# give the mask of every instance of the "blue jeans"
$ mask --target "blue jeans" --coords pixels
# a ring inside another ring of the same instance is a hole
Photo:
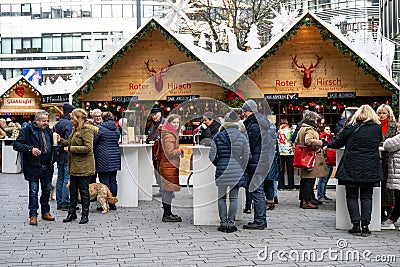
[[[264,192],[267,200],[274,200],[275,193],[274,192],[274,180],[267,180],[267,178],[264,182]]]
[[[68,173],[68,164],[57,164],[58,170],[58,174],[56,186],[56,197],[57,207],[65,206],[69,206],[70,205],[70,201],[69,197],[70,193],[69,194],[69,189],[66,187],[70,179],[70,177]]]
[[[250,193],[251,195],[251,199],[254,203],[254,219],[253,224],[260,225],[266,225],[266,199],[264,191],[264,182],[262,182],[260,186],[254,191]]]
[[[38,198],[39,188],[39,182],[42,191],[40,199],[41,213],[42,215],[50,212],[50,208],[49,201],[51,188],[52,184],[51,185],[52,179],[52,172],[50,167],[46,170],[42,170],[42,176],[38,177],[29,177],[29,202],[28,206],[29,210],[29,217],[34,216],[38,216],[39,202]]]
[[[218,191],[218,208],[220,220],[221,225],[230,226],[236,225],[235,224],[235,219],[237,212],[238,202],[238,198],[239,186],[231,187],[230,186],[229,197],[229,212],[227,209],[226,197],[227,191],[228,186],[219,186],[217,187]]]
[[[117,175],[117,171],[112,171],[108,172],[99,172],[98,174],[100,182],[106,185],[110,190],[114,198],[115,197],[117,196],[118,187],[117,184],[117,178],[116,180]]]
[[[320,199],[326,195],[326,188],[331,175],[333,170],[333,166],[327,165],[326,165],[328,173],[327,176],[319,178],[318,180],[317,189],[317,198]]]

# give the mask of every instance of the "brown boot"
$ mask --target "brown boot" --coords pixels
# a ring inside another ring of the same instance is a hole
[[[33,225],[37,225],[37,216],[31,216],[30,219],[30,223],[28,224]]]
[[[302,207],[302,209],[318,209],[318,205],[313,204],[310,202],[304,201]]]
[[[273,210],[275,208],[275,204],[273,200],[266,200],[266,210]]]
[[[49,213],[44,214],[42,215],[42,219],[48,221],[55,221],[55,218]]]

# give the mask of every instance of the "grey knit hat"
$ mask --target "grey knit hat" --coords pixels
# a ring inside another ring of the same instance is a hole
[[[246,111],[257,112],[258,110],[258,108],[256,102],[253,100],[249,100],[247,101],[243,104],[242,108],[244,111],[248,110]]]
[[[235,111],[231,111],[227,113],[224,119],[225,122],[237,122],[239,121],[239,117]]]

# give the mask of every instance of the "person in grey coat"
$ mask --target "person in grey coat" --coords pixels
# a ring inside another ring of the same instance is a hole
[[[398,134],[393,137],[385,140],[383,146],[384,150],[389,153],[388,162],[388,177],[386,185],[387,189],[393,189],[395,198],[395,205],[393,210],[388,219],[382,223],[381,228],[383,230],[395,230],[396,228],[394,224],[399,219],[400,215],[400,170],[399,172],[400,164],[400,134]]]
[[[215,179],[218,190],[218,208],[220,220],[220,226],[218,227],[218,231],[230,233],[237,231],[237,227],[235,225],[235,217],[237,213],[239,186],[248,162],[249,161],[250,149],[247,137],[239,129],[239,118],[235,111],[230,111],[225,117],[225,122],[221,125],[220,130],[213,138],[211,145],[209,156],[210,161],[216,166]],[[229,211],[227,211],[226,195],[229,186]]]

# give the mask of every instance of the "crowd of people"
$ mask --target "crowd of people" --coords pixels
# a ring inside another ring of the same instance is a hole
[[[196,143],[210,146],[209,160],[216,166],[215,181],[217,187],[220,224],[218,231],[230,233],[237,231],[235,219],[237,213],[239,188],[244,186],[246,193],[245,213],[253,213],[253,221],[243,225],[243,229],[262,230],[267,227],[266,210],[273,210],[278,202],[278,190],[296,190],[293,163],[297,145],[314,147],[316,152],[313,169],[300,169],[299,207],[303,209],[316,209],[324,202],[331,201],[326,192],[327,185],[336,164],[336,149],[344,148],[344,153],[335,173],[339,183],[345,186],[347,206],[353,227],[349,230],[349,234],[368,236],[371,219],[373,187],[382,187],[382,229],[395,229],[395,223],[400,216],[400,176],[396,172],[396,164],[400,164],[400,139],[392,108],[384,103],[375,111],[366,104],[356,109],[346,110],[332,133],[323,116],[315,112],[305,110],[301,121],[293,128],[285,117],[276,125],[259,112],[256,102],[249,100],[244,103],[240,112],[231,109],[221,121],[211,112],[204,113],[200,125],[194,132]],[[42,220],[55,221],[50,212],[49,201],[54,162],[57,162],[58,174],[56,188],[57,209],[69,211],[63,222],[70,222],[77,219],[78,190],[82,207],[82,216],[79,223],[84,224],[89,222],[89,184],[98,181],[106,185],[115,198],[118,192],[117,173],[121,168],[121,156],[119,147],[124,121],[120,120],[121,126],[117,127],[112,113],[94,109],[90,120],[86,111],[69,104],[63,104],[63,115],[53,129],[49,128],[49,114],[45,111],[38,111],[33,122],[20,129],[13,144],[14,149],[22,153],[24,178],[29,182],[29,221],[31,225],[37,225],[39,202]],[[172,201],[175,192],[180,190],[179,178],[180,160],[184,153],[179,144],[180,116],[173,113],[164,118],[159,107],[151,110],[151,122],[145,142],[153,145],[153,164],[159,191],[154,197],[161,197],[163,211],[162,222],[181,222],[182,218],[172,212]],[[0,134],[7,133],[5,120],[0,118]],[[57,143],[53,145],[53,130],[57,135]],[[43,192],[38,200],[39,185]],[[115,204],[110,204],[110,210],[116,210]],[[315,196],[314,187],[318,190]]]

